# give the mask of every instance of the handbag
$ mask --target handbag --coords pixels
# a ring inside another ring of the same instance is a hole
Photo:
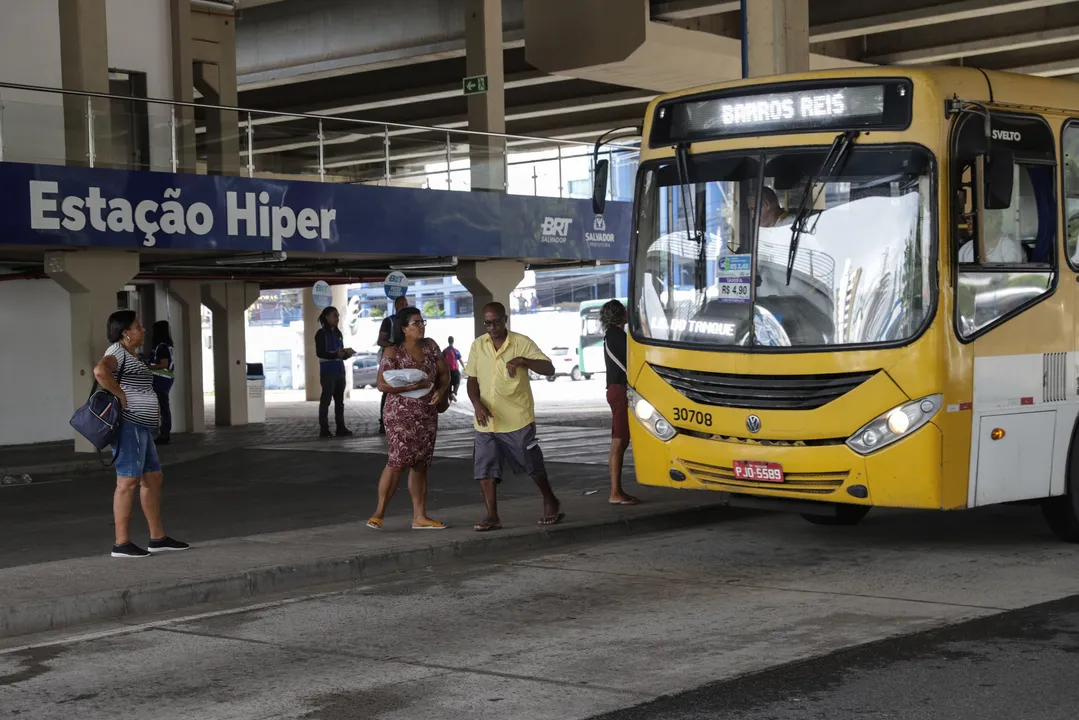
[[[107,446],[118,448],[119,424],[122,413],[122,404],[115,395],[101,387],[95,378],[88,401],[74,413],[69,422],[76,431],[91,443],[100,455]],[[118,370],[117,385],[122,381],[123,369],[127,361],[125,357]],[[101,463],[107,467],[113,463]],[[112,461],[115,462],[115,453]]]

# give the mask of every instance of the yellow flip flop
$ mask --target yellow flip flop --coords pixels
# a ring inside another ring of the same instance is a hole
[[[412,522],[412,530],[440,530],[447,529],[448,526],[441,522],[435,520],[432,520],[420,523]]]
[[[379,530],[382,528],[382,520],[375,517],[371,517],[366,524],[368,528]]]

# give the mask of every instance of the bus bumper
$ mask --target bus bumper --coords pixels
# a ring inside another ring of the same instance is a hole
[[[709,439],[680,434],[665,442],[653,435],[631,411],[630,428],[637,482],[646,485],[696,490],[713,490],[732,494],[827,503],[842,503],[893,507],[938,509],[942,507],[942,433],[936,425],[930,422],[903,439],[866,456],[859,455],[844,444],[805,446],[777,446]],[[734,461],[755,461],[781,464],[785,478],[781,483],[736,480],[733,470]]]

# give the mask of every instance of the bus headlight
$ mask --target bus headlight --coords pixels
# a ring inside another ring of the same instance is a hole
[[[901,405],[881,415],[860,429],[845,442],[850,448],[862,455],[870,454],[910,434],[927,423],[939,410],[942,404],[942,395],[936,394]]]
[[[630,410],[649,431],[663,441],[668,441],[678,433],[669,422],[659,414],[652,404],[639,395],[634,389],[628,388],[627,392]]]

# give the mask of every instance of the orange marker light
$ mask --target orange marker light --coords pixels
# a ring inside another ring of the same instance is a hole
[[[1003,439],[1006,433],[1004,429],[1000,428],[994,428],[991,432],[991,440],[998,440]]]

